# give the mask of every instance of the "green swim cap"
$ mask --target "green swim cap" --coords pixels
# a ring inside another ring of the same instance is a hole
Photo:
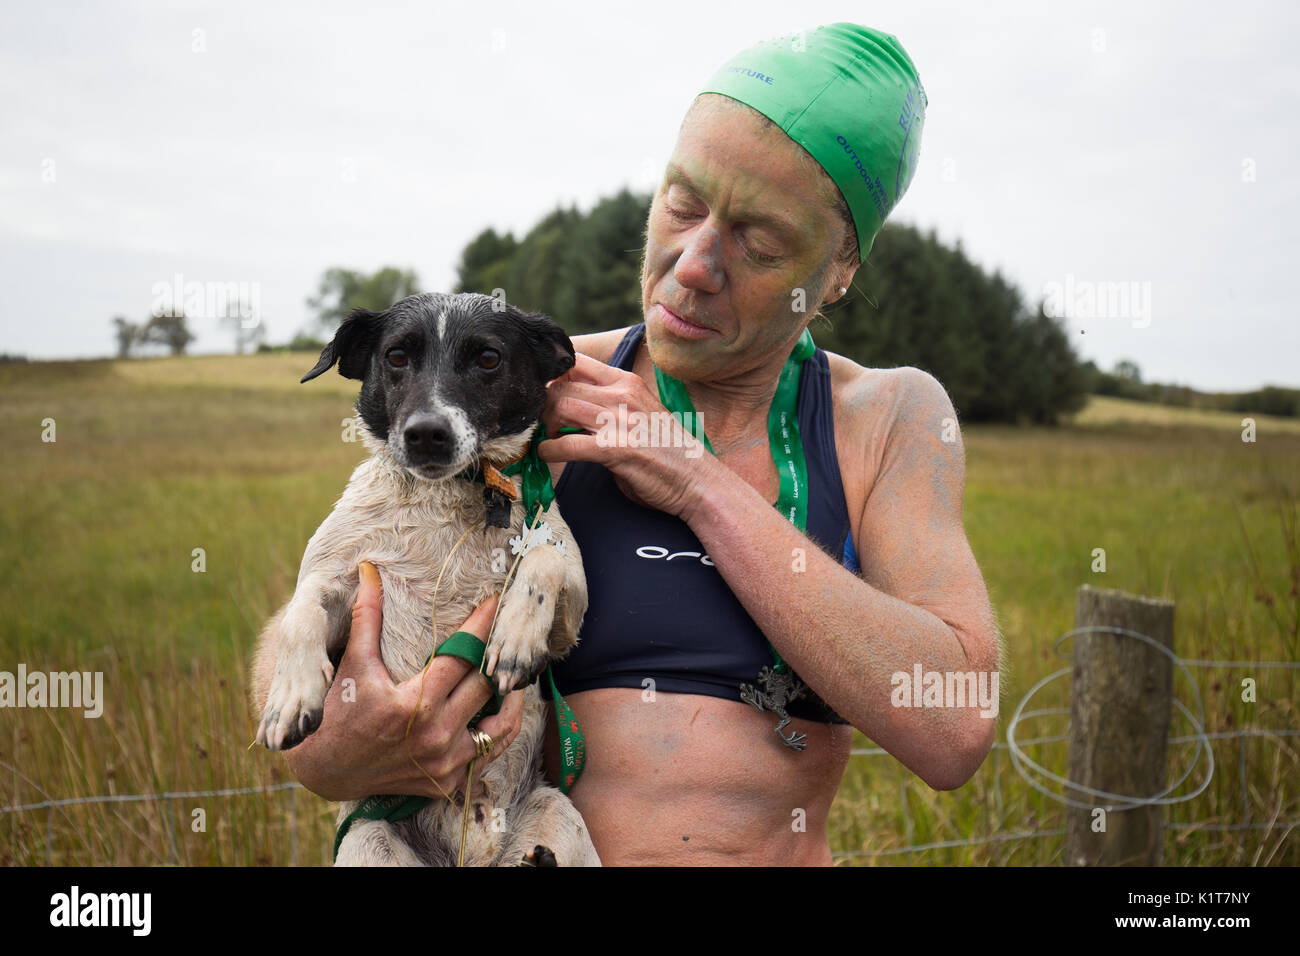
[[[772,120],[821,165],[844,197],[855,223],[861,259],[865,260],[885,219],[904,194],[915,172],[927,99],[915,67],[896,37],[846,21],[761,42],[732,58],[712,78],[700,93],[719,93],[744,103]]]

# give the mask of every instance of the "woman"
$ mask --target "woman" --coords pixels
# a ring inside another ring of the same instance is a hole
[[[578,648],[554,675],[585,736],[586,764],[570,790],[604,863],[829,864],[825,825],[856,727],[936,789],[953,789],[970,778],[990,749],[996,723],[975,705],[918,707],[898,686],[916,672],[996,673],[999,640],[984,584],[961,525],[964,455],[953,407],[940,384],[918,369],[872,370],[809,346],[803,333],[821,305],[844,296],[879,227],[910,183],[926,101],[911,62],[894,38],[853,24],[835,24],[747,49],[722,68],[690,108],[650,212],[642,273],[644,325],[574,338],[578,365],[551,386],[544,422],[550,436],[569,425],[585,430],[542,442],[563,511],[583,552],[592,599]],[[413,698],[379,672],[377,592],[366,583],[358,596],[353,637],[335,680],[353,674],[378,691],[330,725],[340,706],[332,689],[320,730],[287,756],[307,787],[334,800],[384,793],[438,793],[394,747],[374,744],[405,724]],[[447,791],[462,784],[473,747],[464,724],[489,696],[482,680],[459,661],[438,659],[411,751]],[[711,451],[702,453],[675,423],[671,442],[616,441],[600,433],[621,407],[624,419],[695,410]],[[481,727],[503,748],[519,730],[519,693]],[[553,727],[547,749],[548,776],[562,781],[559,739]],[[487,602],[463,627],[483,637],[495,602]]]

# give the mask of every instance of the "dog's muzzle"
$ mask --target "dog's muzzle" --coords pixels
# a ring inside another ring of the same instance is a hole
[[[402,433],[403,449],[409,465],[414,468],[445,467],[452,464],[457,450],[456,438],[449,417],[432,412],[409,418]]]

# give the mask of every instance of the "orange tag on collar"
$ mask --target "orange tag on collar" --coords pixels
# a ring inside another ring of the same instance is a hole
[[[512,501],[518,500],[519,494],[510,478],[501,473],[497,468],[486,462],[482,462],[482,469],[485,485],[504,494]]]

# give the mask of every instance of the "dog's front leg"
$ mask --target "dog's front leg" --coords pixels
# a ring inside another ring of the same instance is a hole
[[[521,558],[513,580],[502,598],[495,627],[487,647],[485,672],[492,677],[501,693],[530,684],[546,665],[551,656],[549,637],[566,580],[565,556],[550,543],[533,545]]]
[[[588,597],[587,584],[581,557],[577,544],[562,517],[556,515],[552,520],[559,529],[558,533],[567,543],[564,553],[564,579],[550,636],[550,656],[552,660],[559,660],[566,656],[578,642],[578,635],[588,607]]]
[[[276,664],[255,740],[272,750],[287,750],[299,743],[319,726],[322,718],[324,701],[334,675],[334,668],[328,655],[331,621],[327,607],[331,602],[319,582],[309,579],[301,582],[280,620]]]

